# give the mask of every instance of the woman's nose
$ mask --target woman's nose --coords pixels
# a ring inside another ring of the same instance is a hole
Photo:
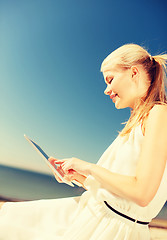
[[[110,85],[107,85],[106,89],[104,90],[104,94],[109,95],[110,95],[112,91]]]

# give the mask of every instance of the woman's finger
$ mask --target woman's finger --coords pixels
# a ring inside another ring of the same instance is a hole
[[[60,159],[62,160],[58,159],[60,160],[56,159],[55,160],[56,165],[57,164],[61,164],[65,162],[67,160],[64,159]]]
[[[68,168],[70,168],[69,163],[69,159],[63,159],[59,160],[52,157],[51,156],[48,160],[52,165],[60,174],[61,176],[70,181],[71,180],[73,179],[73,174],[75,171],[76,170],[70,169]],[[54,175],[56,179],[59,183],[62,183],[63,182],[55,173],[54,171]],[[54,165],[60,165],[58,166],[54,167],[56,166]]]
[[[65,162],[61,164],[61,166],[64,172],[66,169],[66,171],[71,169],[69,163],[70,162]]]
[[[56,180],[60,183],[64,182],[56,175],[54,175]]]
[[[52,164],[50,165],[55,166],[55,161],[58,160],[52,157],[51,157],[47,160]]]
[[[62,168],[62,166],[58,166],[56,169],[60,174],[63,178],[64,177],[64,173],[65,174]]]

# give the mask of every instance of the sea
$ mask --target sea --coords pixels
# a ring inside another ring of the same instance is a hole
[[[84,191],[84,189],[77,186],[73,187],[63,183],[58,183],[55,178],[54,175],[45,174],[33,171],[10,167],[2,165],[0,165],[0,197],[1,199],[5,199],[17,201],[22,201],[44,199],[51,199],[68,197],[77,196],[81,195]]]
[[[54,177],[54,176],[41,173],[27,170],[20,169],[2,165],[0,165],[0,199],[4,200],[15,201],[25,201],[30,200],[47,199],[66,198],[64,197],[80,196],[85,190],[82,188],[77,186],[73,187],[63,183],[58,183]],[[164,206],[156,218],[167,219],[167,201]]]

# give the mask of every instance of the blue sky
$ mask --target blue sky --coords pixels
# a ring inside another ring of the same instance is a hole
[[[24,133],[40,144],[47,153],[58,158],[75,157],[92,162],[96,162],[104,151],[111,143],[117,135],[117,131],[122,129],[121,123],[127,120],[129,116],[129,109],[116,110],[110,99],[104,95],[105,84],[100,69],[101,62],[112,51],[123,44],[131,42],[144,45],[153,55],[167,51],[167,34],[166,27],[167,17],[166,13],[167,5],[166,1],[161,0],[157,1],[152,0],[130,1],[119,0],[115,1],[83,0],[28,0],[0,0],[0,110],[1,114],[0,121],[0,163],[18,167],[31,169],[39,171],[47,171],[45,164],[41,158],[31,147],[23,137]]]

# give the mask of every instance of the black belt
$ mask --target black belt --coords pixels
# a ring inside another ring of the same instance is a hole
[[[110,209],[117,214],[125,218],[127,218],[127,219],[137,223],[145,225],[149,224],[149,222],[145,222],[137,220],[134,219],[122,213],[121,213],[113,208],[105,201],[104,202],[109,209]]]

